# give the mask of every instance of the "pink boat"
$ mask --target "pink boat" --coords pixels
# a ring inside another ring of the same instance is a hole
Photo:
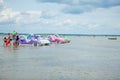
[[[66,42],[65,39],[57,35],[51,35],[48,37],[51,41],[51,42],[64,43]]]

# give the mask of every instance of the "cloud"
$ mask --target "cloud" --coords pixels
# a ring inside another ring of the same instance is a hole
[[[47,33],[45,32],[52,33],[87,33],[91,34],[98,33],[119,33],[120,31],[120,22],[119,24],[120,18],[120,11],[119,0],[114,1],[112,0],[106,0],[106,1],[102,2],[104,0],[91,0],[93,1],[87,0],[46,0],[39,0],[37,1],[41,2],[39,7],[32,9],[31,10],[31,6],[28,6],[26,3],[27,9],[23,10],[22,10],[23,8],[19,9],[21,8],[18,6],[14,5],[14,7],[8,8],[10,7],[6,7],[5,3],[3,2],[0,3],[1,4],[0,19],[0,25],[1,27],[10,28],[6,30],[11,31],[14,30],[12,29],[22,32],[31,32],[36,33],[34,32],[42,33],[40,32]],[[1,31],[5,31],[4,28],[0,30]],[[34,3],[36,5],[39,3]],[[13,4],[11,1],[11,5]],[[15,6],[17,7],[15,8],[14,8]],[[105,2],[107,1],[107,3]],[[31,4],[28,5],[31,5],[32,3]],[[45,9],[42,9],[43,8]],[[7,27],[8,26],[10,27]]]
[[[25,11],[26,12],[15,11],[10,8],[7,7],[3,1],[4,0],[0,0],[0,25],[11,24],[23,24],[21,23],[26,24],[28,24],[37,22],[37,21],[40,17],[42,13],[42,11],[35,10]]]
[[[10,10],[12,9],[7,8],[3,10],[0,12],[0,23],[3,23],[1,22],[5,23],[9,23],[14,22],[16,18],[20,13],[15,11]]]
[[[90,5],[94,6],[105,7],[116,6],[120,5],[120,0],[37,0],[38,2],[51,3],[65,4],[70,5]]]
[[[0,0],[0,11],[2,11],[5,7],[5,2],[4,4],[3,0]]]
[[[37,0],[39,2],[50,3],[54,3],[67,4],[69,1],[71,4],[70,0]]]
[[[64,13],[77,14],[78,14],[91,11],[93,8],[94,10],[94,7],[87,5],[89,6],[70,6],[66,7],[62,10]]]
[[[0,25],[12,24],[15,24],[14,20],[8,20],[0,22]]]
[[[40,17],[42,13],[41,11],[36,10],[24,11],[26,12],[15,11],[10,8],[8,8],[3,0],[0,0],[0,25],[11,24],[23,24],[21,23],[25,24],[29,24],[32,23],[37,22],[37,21]]]
[[[2,0],[0,0],[0,25],[10,24],[14,24],[15,22],[15,18],[16,20],[17,15],[19,15],[19,12],[15,11],[11,10],[13,9],[7,8],[7,7],[4,1]]]
[[[91,11],[96,9],[97,8],[107,8],[115,6],[119,6],[120,4],[120,0],[37,0],[38,2],[49,3],[65,4],[68,6],[66,7],[62,10],[64,13],[79,14],[85,12]]]
[[[29,24],[38,22],[40,17],[41,17],[42,13],[42,11],[32,10],[31,11],[21,12],[20,13],[16,18],[15,22],[16,20],[16,23],[20,24],[24,23],[22,24]]]

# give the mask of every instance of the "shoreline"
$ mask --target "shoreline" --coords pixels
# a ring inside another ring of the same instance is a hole
[[[93,36],[94,37],[99,36],[110,37],[108,36],[112,37],[110,36],[116,37],[120,37],[120,35],[118,34],[59,34],[58,32],[58,35],[63,36]],[[43,35],[43,36],[55,34],[56,33],[34,33],[37,35]],[[28,35],[30,33],[19,33],[19,35]],[[9,33],[0,33],[0,35],[7,35]]]

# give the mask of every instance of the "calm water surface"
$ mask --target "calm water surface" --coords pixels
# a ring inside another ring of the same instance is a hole
[[[2,46],[2,37],[4,36],[0,36],[0,80],[120,80],[120,37],[117,37],[117,40],[108,40],[108,37],[68,37],[71,39],[71,43],[63,44],[52,44],[49,46],[42,46],[36,47],[28,45],[29,46],[21,45],[18,47],[6,47]]]

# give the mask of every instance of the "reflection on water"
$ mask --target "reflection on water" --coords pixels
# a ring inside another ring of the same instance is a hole
[[[70,37],[71,41],[71,43],[65,44],[52,44],[49,46],[40,46],[36,47],[29,45],[22,45],[15,47],[5,47],[1,45],[0,46],[0,80],[119,80],[120,78],[120,53],[119,55],[120,49],[120,39],[118,36],[117,40],[108,40],[108,38],[106,37]],[[1,44],[3,43],[1,42],[0,42]]]

